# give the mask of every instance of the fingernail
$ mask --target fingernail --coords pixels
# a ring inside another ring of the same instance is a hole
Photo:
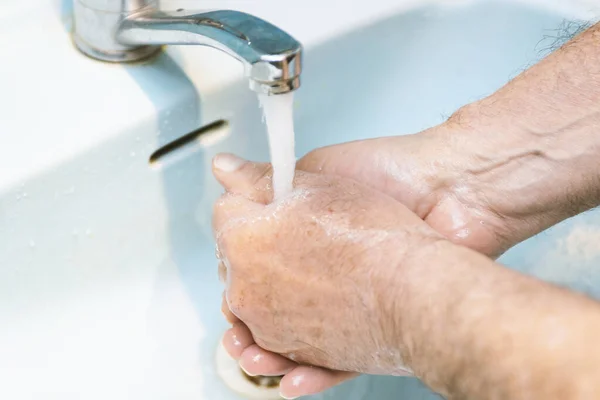
[[[280,397],[282,397],[284,399],[288,400],[292,400],[297,398],[299,397],[287,397],[281,392],[279,393]]]
[[[229,153],[218,154],[214,159],[213,162],[214,167],[224,172],[233,172],[239,169],[242,165],[246,163],[246,160]]]
[[[251,377],[253,377],[257,376],[257,375],[250,373],[240,364],[242,363],[239,363],[239,367],[243,370],[245,374]]]

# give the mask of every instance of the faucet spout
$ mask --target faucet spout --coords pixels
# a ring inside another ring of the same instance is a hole
[[[157,52],[162,45],[206,45],[223,51],[242,62],[250,82],[250,88],[257,92],[269,95],[286,93],[299,88],[302,65],[302,45],[290,35],[277,27],[261,19],[242,12],[227,10],[200,12],[178,10],[173,12],[162,11],[158,7],[158,0],[74,0],[75,21],[74,40],[79,50],[92,57],[106,61],[123,62],[135,61],[149,56]]]
[[[123,20],[116,34],[117,41],[124,45],[134,46],[155,45],[206,45],[223,51],[244,63],[246,72],[253,90],[267,94],[277,94],[289,92],[298,88],[301,69],[302,46],[298,41],[279,28],[261,19],[242,12],[226,10],[197,13],[167,12],[151,10],[135,14]]]

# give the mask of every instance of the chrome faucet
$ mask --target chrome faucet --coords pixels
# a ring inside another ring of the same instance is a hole
[[[254,91],[270,95],[286,93],[297,89],[300,84],[302,45],[288,34],[277,27],[261,19],[245,13],[227,10],[200,12],[180,9],[171,13],[159,10],[159,0],[74,0],[74,42],[81,51],[92,58],[113,62],[130,62],[145,59],[159,52],[162,45],[206,45],[222,50],[244,63],[246,74],[250,81],[250,86]]]

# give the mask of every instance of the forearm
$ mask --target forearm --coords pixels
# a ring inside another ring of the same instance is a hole
[[[469,399],[517,399],[524,398],[571,399],[595,398],[600,391],[600,350],[595,344],[600,331],[600,307],[592,300],[508,270],[467,249],[440,241],[433,262],[407,269],[410,273],[397,284],[404,289],[399,302],[405,361],[426,383],[450,398]],[[457,178],[448,180],[450,185],[468,189],[473,196],[480,196],[506,224],[505,236],[514,244],[564,219],[600,204],[600,26],[595,26],[524,73],[493,95],[460,110],[436,134],[446,135],[448,161],[441,162],[452,166]]]
[[[460,180],[469,180],[470,184],[485,195],[495,207],[498,214],[512,224],[520,234],[515,241],[519,241],[562,220],[600,204],[600,25],[596,25],[567,44],[490,96],[460,110],[448,122],[446,131],[452,136],[453,151],[466,155]]]
[[[425,383],[451,399],[582,399],[595,398],[600,391],[600,349],[596,344],[600,329],[600,307],[592,300],[509,270],[470,250],[444,242],[440,242],[428,250],[426,265],[416,263],[404,269],[397,286],[403,289],[398,305],[405,361]]]

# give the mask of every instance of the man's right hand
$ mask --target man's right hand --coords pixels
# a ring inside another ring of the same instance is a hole
[[[513,246],[563,220],[600,204],[600,164],[598,154],[600,143],[593,124],[586,139],[580,132],[575,139],[554,134],[545,138],[518,124],[512,124],[510,118],[488,120],[485,114],[489,112],[486,100],[461,108],[445,123],[418,134],[352,142],[317,149],[309,153],[298,162],[297,168],[309,172],[317,172],[351,178],[392,196],[422,218],[432,227],[451,241],[495,258]]]
[[[490,196],[482,190],[480,183],[470,173],[477,162],[464,142],[468,140],[458,121],[458,114],[446,123],[418,134],[351,142],[317,149],[309,153],[298,162],[297,168],[304,171],[335,175],[350,178],[392,196],[424,220],[436,230],[453,242],[473,249],[492,257],[496,257],[516,243],[514,228],[507,219],[496,211],[495,205],[490,202]]]

